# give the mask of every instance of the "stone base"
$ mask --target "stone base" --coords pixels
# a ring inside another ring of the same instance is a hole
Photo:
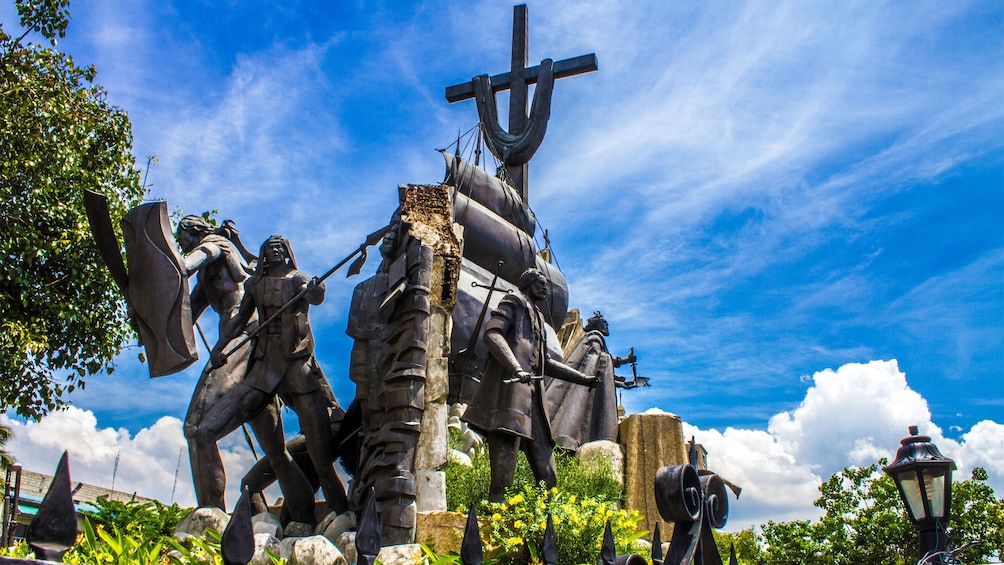
[[[449,553],[459,553],[465,529],[467,517],[462,514],[442,511],[444,512],[419,512],[416,533],[416,542],[426,545],[438,554],[443,555]]]
[[[624,419],[619,426],[620,443],[626,447],[625,487],[627,508],[639,511],[644,518],[638,525],[639,529],[649,531],[649,540],[658,522],[661,536],[665,540],[671,538],[673,525],[662,520],[655,502],[654,486],[655,474],[663,466],[687,463],[686,445],[679,416],[667,413],[655,414],[633,414]]]

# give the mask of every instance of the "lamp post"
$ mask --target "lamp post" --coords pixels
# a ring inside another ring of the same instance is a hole
[[[883,470],[893,478],[912,522],[919,532],[919,563],[948,564],[947,556],[948,540],[946,529],[950,514],[952,472],[957,467],[953,460],[942,455],[930,437],[918,435],[918,426],[909,426],[910,436],[902,440],[894,461]]]

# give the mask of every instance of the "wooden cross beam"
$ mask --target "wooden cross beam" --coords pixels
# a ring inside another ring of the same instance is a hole
[[[595,71],[598,70],[596,54],[588,54],[553,62],[553,73],[555,79],[559,79]],[[450,104],[474,98],[474,87],[472,81],[456,85],[446,88],[446,99]],[[491,76],[492,89],[494,93],[510,90],[510,72],[506,72]],[[525,85],[536,84],[541,66],[535,65],[524,70]]]
[[[492,76],[491,81],[493,93],[509,90],[509,134],[519,135],[528,127],[527,104],[529,85],[536,84],[540,71],[540,66],[527,67],[528,56],[527,12],[526,4],[514,6],[511,67],[509,72]],[[597,71],[597,60],[595,54],[589,54],[553,62],[553,77],[557,79]],[[528,195],[527,182],[527,164],[506,164],[510,179],[526,203]],[[446,88],[446,98],[449,104],[473,98],[475,94],[474,81],[467,82]]]

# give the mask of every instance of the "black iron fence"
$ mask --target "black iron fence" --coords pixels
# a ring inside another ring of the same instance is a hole
[[[656,474],[654,485],[657,508],[665,521],[675,523],[668,553],[664,558],[658,524],[653,533],[651,556],[653,565],[723,565],[711,531],[724,526],[728,515],[728,502],[725,481],[713,473],[696,468],[696,448],[691,440],[691,464],[662,467]],[[0,565],[39,564],[60,560],[76,539],[77,526],[73,504],[67,455],[64,451],[51,485],[27,531],[27,542],[41,560],[0,558]],[[244,490],[222,535],[220,550],[224,565],[246,565],[252,558],[255,548],[249,491]],[[375,494],[370,491],[360,516],[355,538],[358,565],[373,565],[382,546]],[[461,562],[465,565],[482,565],[484,554],[476,511],[473,504],[469,511],[460,551]],[[609,518],[604,529],[599,565],[643,565],[647,561],[639,554],[617,555]],[[558,553],[552,516],[548,513],[540,555],[544,565],[558,565]],[[736,560],[733,550],[729,562],[734,565]]]

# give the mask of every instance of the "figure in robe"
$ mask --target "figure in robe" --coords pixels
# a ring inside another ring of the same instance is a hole
[[[565,356],[565,364],[587,375],[597,377],[597,385],[592,388],[556,379],[545,379],[548,411],[551,417],[551,427],[557,446],[574,452],[583,444],[591,441],[604,440],[616,441],[618,432],[618,418],[614,369],[622,365],[635,362],[637,357],[633,354],[623,358],[611,355],[607,348],[605,339],[609,334],[608,324],[600,312],[595,312],[585,325],[583,334]]]
[[[556,484],[556,469],[553,451],[555,444],[549,424],[547,407],[544,400],[542,379],[547,376],[572,382],[587,389],[596,384],[596,377],[585,375],[549,356],[547,352],[544,315],[537,305],[547,296],[547,280],[541,271],[531,268],[523,272],[518,281],[519,292],[506,295],[492,313],[483,337],[489,356],[481,382],[462,419],[486,437],[491,465],[489,501],[503,502],[506,489],[513,483],[518,452],[524,452],[536,480],[549,488]]]

